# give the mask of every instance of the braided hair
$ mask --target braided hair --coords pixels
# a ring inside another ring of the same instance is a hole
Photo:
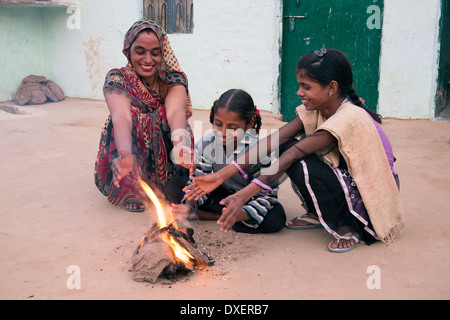
[[[258,134],[262,124],[261,116],[259,111],[254,103],[252,98],[246,91],[238,89],[230,89],[221,95],[218,100],[216,100],[211,108],[210,117],[210,123],[213,124],[215,112],[220,108],[224,108],[228,111],[239,113],[240,115],[247,125],[254,119],[254,125],[253,127]]]
[[[343,52],[335,49],[328,49],[324,47],[321,49],[304,55],[297,63],[297,73],[301,70],[304,71],[307,76],[319,82],[322,86],[326,86],[333,80],[337,82],[339,86],[340,94],[343,97],[347,97],[356,105],[367,111],[376,122],[381,123],[381,115],[366,108],[365,105],[358,95],[353,87],[353,73],[351,64]]]

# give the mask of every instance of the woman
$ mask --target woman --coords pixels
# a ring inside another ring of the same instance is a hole
[[[139,176],[165,194],[171,202],[180,202],[183,195],[181,189],[188,180],[188,171],[193,153],[193,138],[187,120],[192,114],[191,104],[188,92],[188,82],[179,65],[164,31],[154,21],[140,20],[131,26],[125,36],[122,53],[128,58],[128,63],[124,68],[110,70],[105,78],[104,91],[105,98],[110,114],[103,128],[95,168],[95,182],[100,191],[106,196],[111,203],[131,211],[143,211],[145,207],[144,201],[146,197],[139,185],[138,178]],[[175,137],[171,132],[182,132]],[[170,158],[172,149],[175,157]]]
[[[290,226],[315,226],[320,223],[335,239],[329,243],[328,249],[333,252],[345,252],[351,250],[357,242],[363,242],[369,245],[377,240],[381,240],[387,243],[393,241],[397,230],[401,228],[403,220],[403,211],[396,182],[398,182],[393,165],[394,159],[389,141],[380,126],[381,120],[380,116],[366,109],[353,88],[353,77],[351,64],[342,52],[332,49],[322,49],[303,56],[299,61],[296,70],[299,87],[297,94],[302,100],[303,104],[297,108],[297,117],[279,130],[279,141],[274,141],[269,137],[270,150],[277,147],[277,142],[283,144],[276,174],[269,176],[261,176],[239,192],[226,198],[222,202],[227,208],[218,221],[223,231],[227,231],[240,210],[240,206],[256,193],[264,189],[270,191],[269,183],[286,171],[304,200],[308,209],[308,214],[291,222]],[[233,166],[229,165],[220,171],[208,176],[194,178],[195,182],[185,188],[191,190],[187,198],[196,198],[213,189],[222,181],[239,170]],[[260,153],[252,149],[237,163],[244,163],[245,156]],[[301,140],[293,139],[299,134],[305,134]]]

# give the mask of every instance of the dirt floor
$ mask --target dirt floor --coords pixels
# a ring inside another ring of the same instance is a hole
[[[174,281],[162,279],[155,283],[138,283],[131,278],[131,256],[148,227],[156,220],[153,212],[133,213],[111,206],[94,185],[93,172],[101,128],[108,114],[105,102],[69,98],[59,103],[13,108],[14,104],[9,102],[0,103],[0,148],[1,152],[0,215],[0,299],[450,299],[450,196],[450,123],[424,120],[385,119],[383,126],[392,143],[397,160],[396,167],[401,179],[401,195],[406,215],[405,232],[399,240],[388,246],[380,242],[370,246],[360,244],[352,251],[342,254],[329,253],[326,246],[332,237],[320,229],[302,231],[285,229],[276,234],[258,235],[219,232],[215,222],[194,222],[196,243],[216,261],[214,265],[185,276],[180,276]],[[304,212],[288,181],[281,186],[280,199],[290,219]],[[276,117],[264,112],[263,128],[279,128],[283,123]],[[195,110],[192,121],[203,121],[203,131],[209,128],[207,111]],[[73,288],[73,278],[77,274],[80,288]]]

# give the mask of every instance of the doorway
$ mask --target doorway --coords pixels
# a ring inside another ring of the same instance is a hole
[[[295,72],[297,63],[301,56],[309,52],[320,49],[324,45],[329,48],[338,49],[346,53],[353,66],[354,80],[354,87],[358,95],[366,101],[366,107],[376,112],[378,99],[379,65],[383,4],[383,0],[330,0],[326,1],[308,0],[283,0],[283,30],[282,34],[280,94],[281,110],[283,121],[290,121],[296,116],[295,110],[301,103],[301,99],[296,96],[298,85]]]
[[[440,34],[440,53],[438,71],[438,78],[436,98],[436,107],[435,116],[438,118],[450,119],[450,96],[449,92],[450,86],[450,7],[449,9],[450,0],[442,0],[441,7]]]

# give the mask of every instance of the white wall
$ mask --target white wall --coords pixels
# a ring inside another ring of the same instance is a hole
[[[12,5],[0,6],[0,45],[3,50],[0,65],[1,74],[0,81],[0,101],[13,99],[15,93],[19,87],[22,79],[31,74],[42,75],[54,81],[61,86],[66,96],[97,99],[103,99],[102,88],[106,73],[110,68],[123,66],[127,61],[121,53],[124,33],[138,18],[142,17],[142,0],[68,0],[64,3],[72,3],[79,8],[79,23],[77,28],[72,29],[67,26],[67,20],[72,21],[75,12],[63,7]]]
[[[189,84],[194,107],[208,109],[221,93],[231,88],[240,88],[249,92],[260,109],[278,113],[279,104],[277,83],[278,79],[280,26],[279,22],[280,8],[279,1],[267,0],[252,1],[232,0],[194,0],[194,34],[172,34],[168,36],[180,62],[189,79]]]
[[[194,34],[170,34],[169,39],[183,69],[188,76],[191,96],[194,107],[208,109],[221,93],[231,88],[241,88],[247,90],[253,97],[260,109],[278,112],[278,91],[277,86],[279,55],[279,29],[278,16],[280,12],[279,2],[271,0],[250,1],[234,0],[194,0]],[[79,29],[69,29],[66,22],[73,18],[74,13],[65,9],[38,8],[38,29],[27,27],[32,39],[43,39],[39,54],[43,57],[41,68],[34,68],[33,72],[43,75],[59,84],[67,96],[84,98],[103,99],[102,87],[106,73],[112,68],[125,66],[126,60],[121,52],[124,34],[133,23],[142,17],[142,0],[125,1],[121,0],[70,0],[65,2],[78,4],[80,16]],[[29,68],[24,68],[32,58],[37,60],[29,50],[20,59],[10,56],[5,59],[18,61],[16,68],[23,71],[17,78],[9,82],[8,88],[0,93],[0,101],[11,99]],[[23,21],[12,22],[8,20],[8,29],[17,34],[13,39],[23,39],[17,31],[24,26]]]
[[[437,84],[439,49],[438,37],[439,33],[440,5],[441,0],[384,0],[384,11],[382,35],[382,43],[380,63],[379,99],[378,112],[384,116],[403,118],[434,118],[436,88]]]
[[[40,74],[52,79],[61,86],[67,96],[84,98],[103,99],[102,88],[105,75],[110,68],[125,66],[126,60],[121,52],[124,35],[133,22],[142,17],[142,0],[68,0],[64,2],[77,4],[80,9],[80,29],[69,29],[66,23],[74,15],[63,8],[29,8],[25,10],[4,6],[0,8],[0,45],[4,48],[0,62],[0,101],[11,99],[23,78],[30,74]],[[208,109],[221,93],[230,88],[242,88],[250,93],[260,109],[279,113],[278,88],[279,64],[281,1],[267,0],[194,0],[194,34],[170,34],[169,38],[182,67],[189,79],[190,90],[194,108]],[[438,69],[440,0],[384,0],[384,8],[381,55],[380,59],[379,112],[386,117],[411,118],[434,118],[437,73]]]
[[[0,46],[1,50],[0,57],[0,101],[9,100],[13,98],[23,79],[30,74],[42,75],[45,71],[43,59],[43,44],[40,37],[41,29],[41,12],[40,8],[29,8],[25,9],[14,6],[0,6]]]
[[[47,11],[43,15],[43,20],[48,22],[43,24],[43,33],[45,45],[46,76],[60,85],[67,96],[74,97],[97,99],[104,99],[102,89],[106,73],[112,68],[124,66],[127,62],[125,56],[121,53],[124,35],[131,25],[142,16],[142,0],[123,1],[119,0],[77,0],[70,3],[76,3],[79,8],[80,28],[68,29],[67,22],[71,23],[75,11],[56,16]]]

